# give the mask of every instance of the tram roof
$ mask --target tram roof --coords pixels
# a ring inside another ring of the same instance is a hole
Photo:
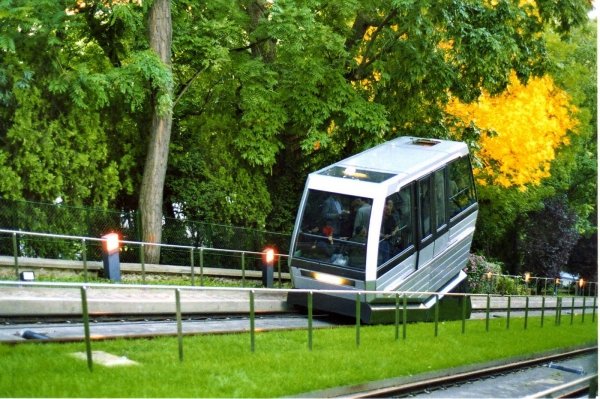
[[[381,183],[395,176],[418,176],[438,167],[460,156],[468,154],[466,143],[445,140],[427,139],[412,137],[399,137],[338,162],[314,173],[320,175],[356,180],[373,183]]]

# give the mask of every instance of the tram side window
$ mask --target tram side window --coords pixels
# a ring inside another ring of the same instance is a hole
[[[476,202],[476,198],[473,177],[472,175],[470,162],[468,157],[463,157],[448,165],[449,171],[449,206],[451,218],[456,215]]]
[[[445,187],[444,170],[439,170],[434,173],[434,182],[435,204],[435,225],[436,229],[440,229],[442,227],[446,224],[446,200]]]
[[[403,188],[400,192],[392,194],[386,198],[382,219],[379,243],[378,262],[379,266],[401,253],[407,248],[413,244],[412,223],[412,207],[411,186]]]
[[[425,179],[419,181],[419,199],[420,213],[421,229],[420,233],[421,239],[431,235],[431,203],[430,180],[430,176]]]

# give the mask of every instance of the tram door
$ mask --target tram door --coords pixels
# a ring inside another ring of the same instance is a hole
[[[435,236],[434,243],[434,257],[435,257],[442,253],[448,247],[449,241],[449,227],[448,223],[446,201],[447,197],[446,168],[434,172],[433,177],[434,206],[433,208]]]
[[[418,238],[419,246],[418,267],[424,266],[447,248],[449,241],[449,237],[446,206],[446,173],[445,169],[441,169],[419,180],[417,188],[418,206]]]
[[[418,268],[428,263],[433,258],[434,250],[434,243],[431,214],[432,206],[432,181],[431,176],[427,176],[419,181],[417,186],[418,210]]]

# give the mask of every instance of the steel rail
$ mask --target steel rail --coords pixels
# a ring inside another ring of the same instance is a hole
[[[340,396],[347,398],[366,398],[389,397],[401,395],[406,395],[435,387],[441,387],[446,385],[478,379],[520,369],[543,364],[552,361],[585,354],[597,351],[597,347],[586,347],[556,354],[546,355],[530,359],[522,360],[515,362],[468,371],[450,375],[425,378],[421,380],[367,390],[352,392],[348,392]]]
[[[549,397],[555,397],[550,395],[558,394],[561,395],[557,397],[574,397],[575,395],[579,395],[589,391],[590,384],[593,380],[598,378],[598,374],[596,373],[591,375],[559,385],[537,393],[533,395],[526,396],[524,399],[533,399]]]
[[[24,324],[12,324],[0,325],[0,332],[18,330],[19,336],[27,339],[18,339],[2,342],[12,345],[20,345],[30,343],[49,343],[86,342],[86,347],[92,342],[120,339],[131,339],[167,337],[177,337],[178,341],[180,361],[183,357],[182,337],[187,336],[245,333],[252,334],[252,325],[249,329],[247,323],[259,324],[253,329],[256,331],[291,331],[307,328],[308,320],[305,316],[289,312],[278,314],[244,315],[207,315],[200,318],[183,318],[181,314],[165,315],[160,318],[145,319],[135,318],[103,318],[99,319],[90,317],[87,321],[75,320],[74,319],[41,324],[34,320]],[[331,315],[319,314],[313,317],[315,323],[322,324],[312,328],[330,328],[337,325]],[[77,330],[77,336],[71,331],[67,331],[65,337],[65,330]],[[275,327],[272,323],[278,321],[283,322]],[[139,327],[135,332],[131,327]],[[301,322],[296,325],[292,320]],[[78,332],[83,329],[83,335]],[[54,332],[47,332],[50,328]],[[104,329],[111,329],[107,333]],[[214,327],[217,322],[219,327]]]

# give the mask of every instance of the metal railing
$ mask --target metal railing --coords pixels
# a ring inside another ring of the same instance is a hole
[[[118,232],[123,239],[134,241],[143,241],[141,233],[141,219],[139,210],[115,210],[73,206],[62,203],[43,203],[27,201],[16,201],[0,198],[0,228],[45,233],[54,233],[75,236],[99,237],[110,232]],[[263,247],[267,245],[275,246],[283,253],[288,252],[290,233],[277,232],[192,220],[182,211],[173,210],[173,215],[163,217],[162,234],[162,242],[173,244],[259,251]],[[55,248],[33,245],[27,251],[36,252],[39,257],[53,257],[57,252]],[[67,257],[69,248],[60,248]],[[163,263],[170,263],[165,258]],[[0,242],[0,253],[2,247]]]
[[[480,282],[483,293],[513,295],[533,293],[547,295],[550,291],[553,295],[598,296],[598,282],[590,281],[585,281],[584,279],[570,280],[568,284],[564,284],[565,280],[547,277],[539,277],[528,275],[509,275],[489,272],[484,274]],[[505,284],[507,280],[511,284]]]
[[[156,246],[173,251],[178,251],[181,258],[186,259],[177,265],[189,269],[192,286],[196,285],[196,275],[199,274],[200,285],[204,285],[205,270],[209,261],[215,266],[215,256],[234,258],[240,259],[238,265],[241,272],[242,286],[246,283],[249,270],[261,270],[263,252],[238,250],[191,246],[187,245],[157,244],[125,240],[119,240],[119,244],[121,253],[126,252],[132,247],[137,247],[140,255],[139,264],[139,270],[142,275],[142,282],[146,282],[146,268],[147,264],[144,260],[144,249],[148,246]],[[24,257],[19,257],[19,238],[26,237],[34,239],[40,239],[63,240],[73,247],[77,246],[79,249],[74,260],[81,262],[84,274],[84,281],[88,282],[90,269],[89,264],[92,259],[101,260],[101,248],[106,242],[106,238],[100,238],[20,231],[0,229],[0,236],[5,235],[10,237],[12,244],[12,254],[14,261],[15,278],[20,279],[20,272],[19,259]],[[287,269],[286,254],[277,254],[275,264],[278,283],[281,288],[284,275]],[[220,263],[217,267],[223,267]],[[165,265],[167,267],[176,265]],[[230,267],[232,262],[228,262]]]
[[[203,286],[205,279],[205,269],[210,267],[227,268],[239,270],[243,286],[245,286],[248,272],[261,270],[263,252],[215,248],[201,246],[164,244],[157,244],[126,240],[119,240],[121,258],[126,261],[131,258],[131,252],[139,256],[136,263],[142,276],[142,282],[146,283],[147,265],[144,259],[144,249],[148,246],[159,246],[164,251],[170,251],[167,260],[178,260],[166,266],[182,266],[189,271],[192,286],[196,284],[196,278],[199,277],[199,284]],[[514,295],[534,293],[546,295],[550,291],[557,295],[570,295],[591,296],[598,296],[598,282],[579,280],[565,287],[558,279],[544,277],[497,274],[489,272],[483,276],[483,293],[493,294]],[[70,247],[76,261],[81,262],[85,282],[89,282],[89,261],[102,259],[102,245],[106,240],[101,238],[0,229],[0,244],[4,235],[10,237],[15,271],[15,278],[19,280],[19,254],[24,252],[19,248],[25,246],[22,239],[37,240],[62,240],[61,245]],[[277,260],[275,265],[278,284],[281,288],[288,271],[287,254],[277,254]],[[504,284],[508,280],[512,284]]]

